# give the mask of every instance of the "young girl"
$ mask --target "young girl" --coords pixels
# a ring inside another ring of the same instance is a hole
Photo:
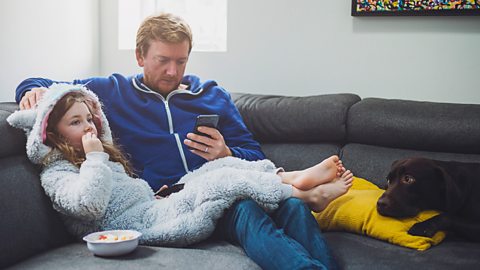
[[[333,156],[317,165],[302,171],[286,172],[278,169],[268,160],[251,162],[229,157],[209,162],[199,169],[184,176],[181,181],[185,183],[184,189],[164,199],[156,199],[152,190],[144,180],[135,178],[126,159],[113,143],[109,126],[96,95],[84,87],[58,84],[51,86],[35,109],[15,112],[7,119],[12,126],[22,128],[28,133],[27,154],[32,162],[43,165],[41,183],[56,210],[61,213],[70,232],[79,237],[95,231],[118,229],[132,229],[142,232],[140,243],[155,245],[185,246],[207,238],[211,235],[218,221],[229,207],[239,200],[252,200],[270,213],[291,197],[300,198],[316,211],[322,211],[329,202],[346,192],[351,185],[352,174],[344,169],[337,156]],[[316,268],[333,267],[333,262],[314,219],[310,216],[308,221],[298,220],[294,222],[305,222],[305,232],[312,246],[324,248],[312,251],[302,243],[296,243],[295,238],[287,240],[289,245],[305,247],[291,249],[304,264]],[[267,254],[279,249],[264,249]],[[280,250],[273,257],[284,256]],[[277,267],[271,263],[262,268]]]

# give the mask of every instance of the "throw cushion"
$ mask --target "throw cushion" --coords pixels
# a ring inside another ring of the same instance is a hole
[[[313,213],[322,230],[329,231],[346,231],[361,234],[402,246],[419,250],[425,250],[441,242],[445,237],[445,232],[438,232],[431,238],[411,235],[407,233],[411,226],[418,222],[426,220],[440,213],[436,211],[423,211],[416,216],[411,218],[398,219],[379,215],[376,209],[376,203],[378,199],[384,191],[365,179],[354,177],[353,184],[349,191],[344,195],[336,199],[329,204],[326,209],[319,213]]]

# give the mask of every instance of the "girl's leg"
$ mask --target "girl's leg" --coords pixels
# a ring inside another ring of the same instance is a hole
[[[345,169],[341,161],[338,156],[334,155],[313,166],[301,171],[279,172],[278,175],[282,178],[282,182],[285,183],[290,184],[301,190],[308,190],[312,188],[321,184],[327,183],[344,173]]]
[[[305,204],[300,199],[294,198],[289,198],[281,203],[280,207],[275,212],[272,217],[278,227],[283,229],[286,234],[305,248],[311,256],[319,261],[329,269],[338,269],[337,265],[323,237],[318,224]]]
[[[308,251],[300,244],[286,235],[282,229],[277,228],[270,216],[252,200],[244,200],[238,202],[227,211],[224,216],[217,225],[216,235],[233,243],[241,245],[245,251],[247,255],[263,269],[327,269],[320,261],[312,257]]]

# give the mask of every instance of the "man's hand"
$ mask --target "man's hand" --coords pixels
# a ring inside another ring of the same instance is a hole
[[[88,132],[88,133],[82,136],[82,141],[83,147],[85,154],[89,153],[90,152],[102,152],[104,151],[103,146],[101,142],[97,137],[96,135],[90,132]]]
[[[43,95],[46,90],[45,88],[32,88],[30,91],[26,92],[20,101],[19,106],[21,110],[34,108]]]
[[[184,140],[184,144],[193,149],[190,151],[204,158],[209,161],[228,156],[232,156],[232,152],[226,144],[222,135],[217,129],[204,126],[198,127],[198,131],[208,135],[212,138],[192,133],[187,134],[187,139]]]

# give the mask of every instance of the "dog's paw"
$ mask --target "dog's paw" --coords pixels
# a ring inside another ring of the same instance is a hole
[[[410,235],[428,237],[433,237],[438,230],[438,229],[433,222],[429,222],[431,221],[431,219],[426,221],[417,223],[412,226],[409,230],[408,232]]]
[[[443,230],[449,227],[450,225],[450,219],[447,215],[443,214],[439,214],[439,215],[433,217],[427,220],[415,224],[409,229],[408,233],[412,235],[418,236],[433,237],[438,231]]]

